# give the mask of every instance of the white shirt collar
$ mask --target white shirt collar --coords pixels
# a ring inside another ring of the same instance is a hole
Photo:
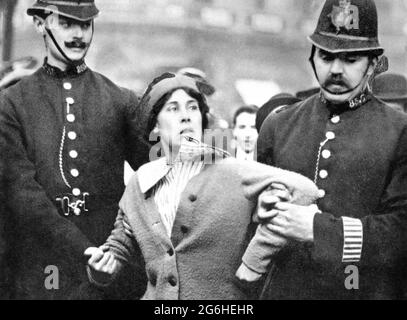
[[[236,150],[236,159],[241,160],[247,160],[249,161],[254,160],[254,152],[248,153],[244,152],[242,149],[238,148]]]
[[[145,164],[138,169],[138,175],[139,185],[141,190],[144,194],[157,184],[163,177],[167,175],[167,174],[171,168],[167,163],[167,161],[165,157],[153,161]]]

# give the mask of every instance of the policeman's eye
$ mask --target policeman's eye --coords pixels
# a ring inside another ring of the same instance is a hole
[[[59,25],[63,28],[67,28],[71,27],[72,23],[70,21],[63,19],[59,18]]]
[[[322,60],[326,62],[331,62],[335,60],[335,56],[331,54],[327,53],[322,53],[321,51],[320,55],[319,55]]]
[[[346,56],[344,60],[346,60],[344,61],[351,64],[356,62],[360,60],[361,58],[361,56],[356,55],[354,56]]]
[[[90,28],[91,26],[91,22],[84,22],[86,23],[82,23],[81,28],[86,30]]]

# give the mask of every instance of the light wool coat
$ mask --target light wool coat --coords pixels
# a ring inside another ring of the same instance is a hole
[[[252,214],[256,206],[258,195],[272,183],[277,182],[287,186],[295,201],[314,200],[317,194],[317,189],[311,181],[297,174],[254,162],[241,162],[231,158],[212,165],[206,165],[201,173],[191,179],[183,192],[170,238],[168,236],[162,223],[151,192],[151,188],[165,171],[165,162],[158,160],[142,166],[129,184],[120,202],[120,211],[113,231],[106,244],[120,262],[144,260],[148,281],[144,299],[233,299],[240,300],[254,297],[248,296],[249,289],[235,277],[235,273],[242,261],[242,257],[253,233],[252,222]]]

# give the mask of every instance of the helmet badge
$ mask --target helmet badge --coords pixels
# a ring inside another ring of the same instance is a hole
[[[331,18],[332,23],[336,28],[338,34],[340,32],[341,28],[345,28],[347,30],[355,29],[359,29],[359,10],[357,6],[351,4],[351,0],[339,0],[339,6],[333,6],[332,12],[327,16]]]

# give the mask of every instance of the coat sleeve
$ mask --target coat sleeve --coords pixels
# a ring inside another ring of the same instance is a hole
[[[104,246],[108,248],[119,262],[119,266],[114,277],[116,279],[113,284],[113,290],[118,292],[114,295],[134,299],[138,299],[145,293],[147,281],[144,259],[137,243],[133,235],[132,229],[122,208],[120,209],[118,214],[112,231]],[[90,277],[91,282],[97,285],[101,285],[96,282]]]
[[[1,147],[6,151],[1,153],[4,161],[5,193],[7,201],[7,210],[9,210],[11,218],[16,222],[17,227],[21,229],[21,232],[29,232],[36,235],[39,242],[52,243],[66,253],[68,259],[73,259],[76,263],[80,260],[83,263],[83,254],[86,248],[93,245],[88,239],[79,229],[75,224],[60,216],[54,204],[48,197],[45,191],[36,179],[37,171],[32,159],[30,159],[26,151],[26,146],[21,125],[17,118],[13,103],[3,95],[0,95],[0,139],[5,144]]]
[[[243,190],[246,197],[250,200],[256,203],[259,195],[263,192],[269,192],[273,195],[273,183],[282,184],[290,194],[290,202],[302,205],[312,205],[318,198],[318,190],[316,186],[312,181],[305,177],[296,173],[254,162],[241,164],[240,173],[242,177]],[[245,265],[250,269],[262,274],[267,272],[273,257],[276,254],[287,244],[286,240],[270,231],[265,226],[259,225],[244,254],[242,260]]]
[[[346,217],[346,211],[341,218],[336,218],[327,212],[314,217],[314,240],[313,257],[318,261],[337,265],[341,263],[349,263],[367,266],[395,267],[405,263],[407,255],[407,137],[407,129],[405,128],[400,137],[388,178],[389,182],[381,199],[380,206],[376,211],[360,219]]]
[[[126,108],[126,127],[125,131],[126,141],[125,139],[126,147],[126,159],[134,171],[136,171],[142,165],[149,161],[150,144],[144,139],[144,134],[143,129],[147,111],[142,109],[141,105],[139,103],[139,99],[134,92],[128,90],[129,95],[129,99]]]
[[[125,263],[129,263],[136,253],[136,246],[134,237],[132,229],[122,209],[120,209],[117,216],[114,226],[114,228],[111,233],[104,246],[109,248],[109,252],[110,250],[120,262]]]

